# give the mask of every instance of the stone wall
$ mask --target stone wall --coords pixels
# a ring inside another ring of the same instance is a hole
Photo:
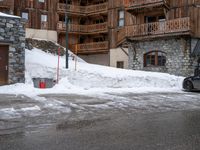
[[[61,56],[65,55],[65,48],[58,44],[55,44],[55,42],[45,40],[41,40],[37,39],[26,38],[26,49],[32,50],[33,48],[37,48],[43,50],[43,51],[48,53],[57,54],[58,52],[58,48],[60,48],[60,54]]]
[[[8,59],[9,57],[8,64],[8,83],[10,84],[17,83],[21,82],[22,84],[25,80],[25,31],[24,26],[22,22],[21,18],[12,16],[8,17],[10,16],[4,17],[6,16],[0,16],[0,44],[9,45],[9,54]]]
[[[171,38],[169,39],[160,39],[149,41],[142,41],[135,43],[130,43],[129,46],[129,68],[139,70],[144,70],[160,72],[164,72],[176,75],[186,76],[194,74],[193,73],[193,63],[194,63],[191,57],[190,58],[191,50],[191,39],[189,38]],[[151,67],[144,67],[144,54],[151,51],[155,51],[156,50],[161,51],[166,53],[166,62],[165,66],[159,67],[155,66]]]

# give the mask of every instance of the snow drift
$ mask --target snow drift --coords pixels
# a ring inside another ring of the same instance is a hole
[[[129,91],[133,92],[160,91],[169,91],[180,90],[183,78],[163,73],[147,72],[143,71],[139,71],[120,69],[91,64],[85,62],[79,58],[77,65],[77,70],[75,70],[75,63],[74,59],[70,56],[69,63],[69,69],[65,69],[65,57],[61,57],[60,66],[59,72],[60,72],[59,82],[56,86],[51,89],[37,89],[33,88],[32,78],[51,78],[56,79],[57,64],[58,60],[58,56],[48,53],[46,53],[36,48],[32,50],[26,50],[26,62],[25,60],[26,67],[26,84],[17,84],[8,86],[4,86],[0,88],[0,93],[23,94],[35,94],[60,93],[83,93],[98,92],[117,91],[115,90],[128,92]]]
[[[180,88],[181,83],[183,78],[163,73],[147,72],[143,71],[139,71],[120,69],[91,64],[86,63],[86,62],[79,60],[77,64],[77,69],[75,72],[75,64],[74,60],[70,59],[69,62],[70,65],[68,70],[65,69],[65,57],[62,57],[60,67],[61,65],[60,72],[60,84],[65,85],[70,83],[71,85],[83,88],[125,88],[146,87],[169,88]],[[57,56],[53,56],[52,54],[48,54],[37,49],[31,50],[33,51],[26,50],[26,69],[29,79],[27,76],[27,81],[30,81],[34,77],[49,77],[55,79],[56,75],[57,60]]]

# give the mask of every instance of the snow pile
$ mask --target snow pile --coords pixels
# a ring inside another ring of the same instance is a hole
[[[9,17],[16,18],[20,18],[22,17],[11,15],[0,12],[0,17]]]
[[[0,87],[0,93],[21,94],[32,95],[52,93],[90,93],[114,91],[127,92],[135,92],[160,91],[176,91],[181,89],[183,77],[179,77],[163,73],[157,73],[141,71],[127,70],[108,67],[97,65],[89,64],[79,59],[77,65],[77,70],[75,70],[75,62],[71,57],[69,60],[69,69],[65,69],[65,57],[60,57],[60,79],[59,83],[51,89],[39,89],[33,88],[32,78],[42,77],[43,78],[51,78],[56,79],[56,76],[58,57],[51,54],[46,53],[38,49],[33,49],[32,51],[26,50],[26,84],[18,84]]]

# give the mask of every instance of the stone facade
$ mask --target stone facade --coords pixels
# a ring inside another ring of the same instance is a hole
[[[130,69],[143,70],[151,71],[162,72],[168,73],[176,75],[185,76],[193,75],[193,72],[195,64],[194,58],[190,57],[191,51],[191,38],[183,37],[185,38],[178,38],[160,39],[156,39],[149,41],[140,41],[135,43],[133,42],[129,44],[129,67]],[[145,54],[152,51],[161,51],[165,53],[166,55],[166,61],[165,66],[151,66],[145,67],[144,64],[144,54]]]
[[[21,19],[21,18],[13,16],[8,16],[0,15],[0,44],[7,45],[9,45],[8,58],[8,84],[19,83],[23,83],[25,80],[25,31],[23,22]]]
[[[55,42],[44,40],[40,39],[42,40],[36,39],[26,38],[26,49],[32,50],[34,47],[42,50],[45,52],[54,54],[58,54],[58,49],[60,49],[60,54],[61,56],[65,55],[65,48],[58,44],[55,44]]]

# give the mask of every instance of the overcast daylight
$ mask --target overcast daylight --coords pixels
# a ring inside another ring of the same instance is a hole
[[[200,146],[200,21],[200,0],[0,0],[0,150],[198,150]]]

